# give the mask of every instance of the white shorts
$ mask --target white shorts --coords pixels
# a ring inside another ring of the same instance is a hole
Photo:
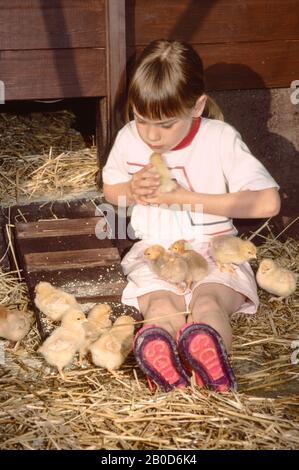
[[[192,291],[199,285],[214,283],[225,285],[238,292],[244,295],[246,299],[238,311],[233,313],[243,312],[252,314],[256,313],[259,303],[256,284],[254,274],[249,263],[246,262],[236,267],[234,273],[220,272],[217,268],[213,259],[209,254],[209,243],[192,243],[192,248],[200,253],[208,261],[209,267],[209,274],[202,280],[194,284],[191,290],[182,293],[175,285],[161,279],[153,272],[148,261],[144,258],[143,253],[146,247],[156,243],[164,244],[156,240],[143,240],[134,244],[130,251],[126,254],[121,263],[124,273],[127,277],[128,283],[122,294],[122,303],[134,307],[139,310],[139,306],[137,298],[142,295],[158,290],[166,290],[184,296],[187,310],[192,297]],[[164,247],[168,248],[169,245]]]

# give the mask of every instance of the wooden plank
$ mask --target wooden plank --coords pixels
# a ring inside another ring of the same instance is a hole
[[[33,292],[37,283],[41,281],[49,282],[54,285],[74,295],[79,302],[106,301],[120,301],[123,290],[127,284],[126,279],[123,274],[120,265],[114,265],[108,268],[106,267],[89,267],[82,271],[82,275],[75,269],[71,269],[64,271],[62,277],[60,271],[44,271],[32,272],[28,275],[30,287]]]
[[[242,89],[290,87],[291,82],[299,78],[299,40],[293,41],[280,41],[232,43],[213,45],[215,44],[207,44],[193,45],[202,58],[206,73],[206,84],[207,90],[223,90]],[[134,50],[130,48],[130,54],[134,54]],[[137,47],[138,51],[142,50],[142,47]]]
[[[298,12],[299,4],[298,0],[270,0],[266,1],[256,0],[223,0],[219,1],[203,0],[198,1],[182,0],[134,0],[127,0],[128,42],[129,46],[144,45],[158,38],[165,38],[183,40],[195,44],[206,43],[250,42],[276,40],[299,39],[299,17]]]
[[[47,271],[71,269],[79,269],[87,267],[109,266],[115,263],[120,263],[120,257],[117,248],[100,248],[94,249],[76,250],[36,253],[24,254],[25,266],[28,272],[38,271],[42,270]]]
[[[63,48],[70,48],[105,47],[105,0],[8,0],[0,0],[0,50],[56,49]]]
[[[79,250],[88,248],[91,249],[104,248],[116,246],[113,241],[107,238],[100,240],[91,234],[88,235],[80,235],[61,237],[43,237],[39,238],[23,239],[18,238],[18,243],[21,247],[23,254],[32,253],[42,253],[48,251],[58,251]]]
[[[223,44],[216,47],[213,45],[195,46],[202,58],[206,69],[206,77],[207,89],[219,90],[261,88],[277,88],[284,87],[289,88],[292,81],[299,77],[299,40],[295,41],[274,41],[254,43]]]
[[[104,217],[90,217],[92,218],[67,219],[41,220],[37,222],[25,223],[18,223],[16,229],[18,239],[26,239],[52,237],[59,237],[81,235],[95,235],[96,227],[101,228],[105,223]]]
[[[43,99],[79,97],[106,96],[106,58],[104,49],[75,49],[73,50],[63,49],[51,50],[11,51],[0,52],[0,79],[4,82],[5,88],[5,100]]]
[[[99,205],[103,202],[102,198],[97,197],[92,203],[90,199],[78,199],[67,201],[54,201],[52,200],[46,203],[33,202],[29,204],[18,206],[20,205],[10,206],[10,216],[13,223],[22,223],[24,220],[26,223],[37,222],[44,219],[54,221],[58,219],[76,219],[92,217],[95,215],[95,206]]]
[[[126,79],[126,21],[126,4],[125,0],[106,0],[106,13],[107,35],[106,44],[107,42],[107,105],[108,109],[107,116],[107,133],[108,131],[107,141],[111,140],[117,130],[115,116],[115,109],[117,96],[121,83],[125,83]]]

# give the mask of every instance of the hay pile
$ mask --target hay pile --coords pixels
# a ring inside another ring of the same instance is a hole
[[[16,353],[6,350],[2,356],[3,365],[0,374],[0,449],[216,449],[294,449],[299,447],[298,381],[299,365],[291,363],[293,341],[299,341],[299,300],[297,291],[288,304],[268,303],[269,295],[265,292],[260,292],[261,304],[257,315],[238,315],[233,318],[234,339],[232,361],[239,385],[238,393],[218,394],[192,386],[182,391],[176,390],[170,393],[157,392],[153,395],[149,392],[143,374],[138,370],[132,355],[117,375],[117,379],[104,370],[94,367],[87,361],[81,370],[74,364],[67,372],[69,382],[62,382],[54,369],[46,365],[37,352],[40,337],[34,327]],[[291,239],[283,244],[270,238],[259,248],[259,256],[278,257],[280,262],[298,271],[299,265],[299,244]],[[0,303],[9,303],[25,309],[28,302],[26,287],[18,281],[15,273],[1,273],[0,278]]]
[[[5,206],[38,200],[48,200],[74,197],[86,192],[87,190],[96,191],[96,175],[98,170],[96,154],[96,147],[86,148],[80,133],[73,130],[71,126],[74,117],[69,111],[60,111],[51,113],[34,113],[24,116],[0,114],[0,134],[1,138],[0,159],[0,203]]]

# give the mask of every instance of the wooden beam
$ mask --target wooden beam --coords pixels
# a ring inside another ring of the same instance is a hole
[[[108,143],[117,131],[115,117],[115,105],[118,92],[120,85],[126,78],[125,74],[126,62],[126,24],[125,20],[126,16],[125,0],[106,0],[106,29],[107,37],[106,41],[107,77],[107,104],[108,114],[107,118],[108,124],[107,132],[108,136]]]

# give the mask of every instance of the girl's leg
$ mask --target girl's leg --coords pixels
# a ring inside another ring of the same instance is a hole
[[[206,386],[210,389],[216,391],[227,391],[230,389],[236,389],[236,380],[228,359],[227,353],[230,349],[232,341],[232,333],[229,319],[229,315],[237,310],[244,301],[244,296],[236,292],[230,288],[216,283],[211,283],[199,286],[195,289],[192,298],[189,309],[191,313],[188,319],[189,324],[182,329],[179,334],[178,347],[185,364],[190,369],[194,371],[196,382],[199,386]]]
[[[150,384],[154,381],[157,384],[164,390],[167,391],[177,387],[185,387],[189,382],[188,375],[181,364],[175,340],[176,333],[185,323],[185,303],[184,298],[173,293],[160,290],[138,297],[139,307],[146,321],[150,325],[146,328],[142,328],[137,332],[134,342],[134,353],[139,366],[147,376]]]
[[[164,329],[175,339],[177,331],[185,324],[185,314],[186,308],[184,296],[180,296],[174,293],[167,291],[161,290],[159,291],[155,291],[138,297],[139,308],[147,323],[154,324]]]
[[[230,314],[231,314],[238,310],[241,305],[245,300],[245,296],[224,285],[213,283],[200,285],[196,288],[193,293],[189,308],[191,315],[190,314],[186,322],[195,322],[207,324],[215,329],[221,336],[228,352],[230,351],[232,340],[232,333],[230,323]]]

